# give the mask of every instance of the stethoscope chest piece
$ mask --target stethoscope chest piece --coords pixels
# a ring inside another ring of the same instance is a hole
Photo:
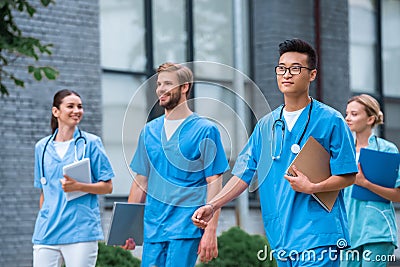
[[[299,145],[296,143],[292,145],[291,148],[291,152],[295,154],[298,154],[300,151],[301,150],[300,145]]]
[[[44,185],[48,182],[47,181],[45,177],[42,177],[40,180],[41,184]]]

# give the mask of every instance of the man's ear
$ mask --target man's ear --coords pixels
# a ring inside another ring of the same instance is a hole
[[[314,81],[316,79],[317,73],[317,69],[314,69],[310,71],[310,82]]]
[[[185,84],[181,85],[181,90],[182,94],[185,94],[185,96],[189,89],[189,83],[183,83]]]

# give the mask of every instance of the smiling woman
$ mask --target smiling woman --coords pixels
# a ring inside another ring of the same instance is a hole
[[[40,210],[38,214],[32,239],[34,252],[33,266],[61,266],[63,261],[67,267],[74,266],[95,266],[98,248],[98,241],[104,239],[101,227],[99,205],[97,195],[112,192],[112,179],[114,175],[112,168],[99,137],[81,130],[77,126],[81,120],[84,112],[81,97],[77,92],[65,89],[57,92],[54,97],[51,122],[52,134],[38,141],[35,148],[35,171],[34,186],[41,189],[40,202]],[[90,160],[91,178],[91,183],[80,183],[72,177],[63,174],[63,167],[79,159]],[[89,193],[72,200],[67,200],[65,193],[79,191]]]
[[[84,112],[81,99],[78,93],[72,91],[66,90],[62,90],[55,95],[52,110],[52,114],[51,125],[53,134],[59,128],[59,134],[55,137],[56,141],[68,141],[66,140],[59,140],[65,137],[62,135],[68,135],[68,133],[63,133],[64,131],[68,131],[68,129],[73,128],[79,123],[82,118]],[[73,135],[70,136],[70,140]]]

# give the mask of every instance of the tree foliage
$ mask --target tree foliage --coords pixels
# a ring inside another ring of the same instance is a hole
[[[198,267],[276,267],[277,265],[276,260],[270,257],[271,250],[268,241],[264,236],[258,235],[250,235],[238,227],[233,227],[222,233],[218,238],[218,257],[207,263],[200,263],[195,266]],[[260,258],[257,256],[263,256]]]
[[[97,257],[96,267],[138,267],[141,265],[141,261],[133,256],[131,252],[123,249],[120,247],[106,246],[103,242],[99,242],[98,259]]]
[[[27,57],[38,61],[41,55],[50,55],[52,54],[51,50],[52,44],[44,44],[38,39],[24,35],[16,23],[13,14],[14,12],[26,13],[31,17],[33,17],[37,10],[26,0],[0,0],[0,91],[2,95],[8,95],[9,91],[4,83],[4,79],[11,79],[17,87],[24,87],[24,81],[5,69],[5,67],[10,65],[21,57]],[[38,81],[42,80],[43,76],[50,80],[54,80],[59,74],[57,70],[48,66],[39,66],[29,65],[26,70]],[[53,3],[53,0],[40,0],[41,4],[46,7]]]

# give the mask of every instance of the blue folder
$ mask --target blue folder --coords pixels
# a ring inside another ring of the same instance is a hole
[[[361,148],[360,153],[359,162],[361,166],[363,172],[366,178],[373,183],[381,186],[390,188],[394,188],[398,177],[399,166],[400,162],[400,153],[394,153],[384,152],[363,148]],[[378,195],[363,187],[357,185],[353,185],[352,193],[352,197],[361,200],[371,201],[390,202],[389,200],[385,199]]]

